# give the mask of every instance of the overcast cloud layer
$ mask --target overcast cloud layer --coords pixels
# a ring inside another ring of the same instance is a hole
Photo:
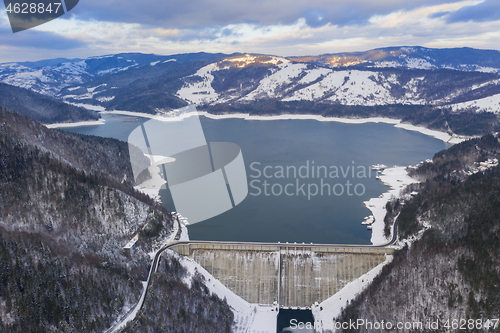
[[[201,28],[243,23],[256,24],[263,26],[276,25],[289,25],[295,23],[298,19],[305,18],[308,25],[314,27],[330,24],[342,26],[347,25],[365,25],[373,15],[385,15],[398,10],[410,10],[415,8],[446,3],[459,2],[455,0],[381,0],[377,1],[355,0],[240,0],[209,0],[169,1],[148,0],[136,1],[118,1],[86,0],[84,5],[77,8],[75,13],[87,19],[106,20],[117,22],[148,24],[165,28]]]
[[[253,52],[283,55],[300,55],[362,50],[388,46],[419,45],[430,47],[468,47],[500,49],[500,0],[423,0],[419,1],[409,0],[273,0],[208,0],[174,1],[144,0],[140,1],[122,0],[82,0],[69,14],[33,29],[13,34],[10,30],[5,10],[0,13],[0,44],[2,48],[0,62],[13,61],[27,61],[59,57],[73,58],[122,52],[138,52],[164,54],[188,52]]]

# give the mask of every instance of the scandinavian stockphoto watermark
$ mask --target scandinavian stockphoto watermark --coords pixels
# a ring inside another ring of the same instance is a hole
[[[247,177],[242,152],[237,144],[226,142],[207,142],[200,120],[199,115],[194,106],[189,106],[184,108],[170,112],[168,116],[158,116],[146,122],[132,131],[128,138],[130,159],[135,180],[143,190],[157,190],[159,185],[166,183],[171,194],[176,211],[180,212],[192,224],[200,222],[228,211],[243,201],[248,193]],[[175,120],[175,126],[172,126],[172,120]],[[155,177],[160,177],[159,181],[155,181]]]
[[[250,190],[249,194],[253,196],[302,196],[310,200],[314,197],[319,196],[363,196],[367,189],[361,180],[369,178],[376,174],[371,172],[373,168],[361,165],[356,165],[354,161],[349,165],[318,165],[314,160],[310,161],[308,160],[298,166],[294,165],[271,165],[260,162],[252,162],[250,165],[249,184]]]
[[[472,318],[447,318],[443,319],[433,318],[428,318],[422,321],[417,321],[396,322],[381,320],[365,320],[366,319],[350,319],[347,321],[333,321],[333,325],[325,325],[322,321],[308,322],[302,322],[295,319],[291,319],[289,328],[287,332],[310,330],[322,331],[327,326],[331,329],[335,329],[335,331],[350,330],[357,331],[361,330],[365,331],[376,332],[409,331],[417,332],[418,331],[428,332],[437,331],[481,331],[498,330],[500,320],[497,318],[480,318],[476,319]]]
[[[19,32],[28,29],[35,27],[53,20],[65,14],[74,8],[78,4],[79,0],[20,0],[3,0],[13,33]]]

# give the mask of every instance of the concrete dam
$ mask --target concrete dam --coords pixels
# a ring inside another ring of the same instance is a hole
[[[201,242],[189,241],[174,244],[168,247],[182,255],[188,256],[200,265],[229,289],[250,303],[269,305],[276,303],[282,308],[303,308],[310,307],[316,302],[320,303],[332,296],[340,290],[347,284],[368,272],[386,259],[385,255],[394,254],[394,249],[381,247],[336,245],[253,243],[211,242]]]

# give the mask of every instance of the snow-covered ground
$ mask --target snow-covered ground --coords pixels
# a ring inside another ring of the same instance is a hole
[[[394,127],[402,128],[407,130],[416,131],[426,135],[431,136],[438,139],[448,143],[454,144],[462,142],[467,140],[471,138],[466,136],[456,135],[449,135],[448,133],[429,129],[424,127],[416,126],[409,124],[399,123]]]
[[[259,85],[256,89],[246,96],[241,99],[244,100],[253,100],[258,98],[267,97],[275,97],[279,96],[280,92],[280,88],[287,85],[291,83],[293,79],[299,76],[307,66],[306,64],[287,64],[279,64],[277,71],[261,80]]]
[[[245,55],[231,58],[227,58],[221,61],[222,62],[227,61],[231,62],[236,66],[241,68],[259,61],[262,63],[268,63],[277,65],[282,64],[286,64],[290,63],[290,61],[284,58],[276,56],[271,56],[269,60],[265,61],[261,61],[257,56],[246,54]]]
[[[292,63],[284,58],[274,57],[268,61],[263,61],[255,56],[246,55],[240,57],[225,59],[218,63],[213,63],[202,68],[195,74],[186,77],[186,84],[176,93],[180,97],[195,104],[216,103],[222,103],[230,100],[251,101],[258,100],[262,98],[277,98],[286,101],[317,101],[326,100],[345,105],[362,105],[369,106],[394,104],[415,105],[422,105],[431,103],[421,97],[419,86],[422,80],[412,80],[404,85],[405,95],[397,97],[393,93],[393,86],[401,85],[396,74],[389,75],[383,72],[356,70],[335,70],[331,68],[321,67],[310,69],[309,65],[302,63]],[[223,64],[232,63],[232,66],[244,67],[257,61],[264,63],[272,63],[276,65],[267,76],[260,80],[259,85],[252,91],[246,95],[230,94],[221,98],[212,87],[213,77],[210,72],[227,68],[219,68]],[[430,68],[434,66],[424,59],[407,58],[405,67],[414,68]],[[202,79],[198,81],[194,81],[197,77]]]
[[[385,184],[390,187],[388,191],[376,198],[372,198],[364,203],[371,212],[375,219],[375,221],[372,225],[372,234],[371,241],[373,245],[382,245],[387,243],[393,238],[393,230],[391,230],[391,234],[387,239],[384,235],[384,220],[386,213],[386,203],[392,198],[396,198],[400,196],[400,193],[407,185],[418,182],[414,179],[409,177],[405,167],[392,167],[384,170],[379,176],[381,181]]]
[[[135,186],[134,188],[144,193],[157,200],[159,200],[159,192],[161,189],[162,185],[166,184],[166,182],[161,174],[161,171],[159,165],[175,161],[174,158],[157,155],[150,155],[146,154],[144,155],[150,159],[150,165],[149,170],[151,178],[147,180],[142,183]]]
[[[194,80],[199,79],[198,81],[194,82],[185,83],[183,87],[176,94],[181,98],[185,100],[195,104],[199,104],[208,103],[217,99],[219,96],[211,85],[215,77],[210,73],[221,69],[215,64],[211,64],[201,68],[193,75],[189,76]]]
[[[431,69],[436,67],[427,61],[427,60],[419,58],[407,57],[405,58],[406,64],[406,65],[408,68],[417,69]]]
[[[51,66],[50,69],[67,74],[78,75],[82,75],[87,74],[86,70],[87,66],[87,64],[84,59],[83,61],[71,62],[66,62],[55,66]]]
[[[312,82],[316,80],[322,76],[324,76],[331,72],[331,70],[326,68],[316,68],[314,69],[305,71],[307,74],[300,79],[298,83],[301,84],[307,84]]]
[[[178,240],[179,241],[189,241],[189,236],[187,226],[182,223],[180,224],[181,228],[181,234]]]
[[[452,111],[458,111],[466,109],[473,109],[479,112],[483,112],[483,111],[496,113],[500,113],[500,94],[496,94],[491,96],[471,101],[464,102],[451,105]]]
[[[368,105],[409,104],[413,105],[426,104],[426,101],[420,98],[418,87],[414,84],[418,81],[405,85],[406,93],[404,97],[398,99],[393,97],[391,91],[391,85],[399,85],[396,75],[392,75],[386,78],[383,73],[354,70],[333,71],[326,69],[316,69],[311,71],[298,82],[301,83],[308,83],[313,81],[322,75],[323,79],[316,83],[295,91],[292,96],[284,98],[283,101],[294,101],[307,100],[312,101],[325,98],[328,100],[345,105]]]
[[[48,128],[66,128],[82,126],[98,125],[102,125],[106,123],[104,119],[98,119],[100,120],[92,121],[85,121],[70,123],[57,123],[45,125]]]
[[[68,103],[77,106],[86,108],[90,110],[101,112],[105,112],[105,108],[101,106],[88,104],[80,103]]]

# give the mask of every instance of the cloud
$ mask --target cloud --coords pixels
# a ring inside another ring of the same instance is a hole
[[[448,11],[443,11],[439,12],[433,13],[428,16],[430,18],[439,18],[447,15],[451,13]]]
[[[80,19],[144,24],[157,27],[182,29],[187,28],[193,29],[244,23],[263,26],[272,25],[290,25],[303,18],[310,27],[319,27],[328,24],[342,26],[354,24],[359,25],[368,24],[369,19],[374,15],[385,15],[398,10],[411,10],[419,7],[458,2],[460,0],[382,0],[378,1],[368,0],[272,0],[206,0],[170,1],[144,0],[140,1],[96,0],[88,0],[79,4],[71,13]]]
[[[480,22],[495,21],[500,20],[500,2],[497,0],[487,0],[475,5],[467,6],[463,7],[452,13],[447,17],[447,23],[465,22],[472,21],[476,22]]]
[[[70,19],[57,19],[29,31],[15,34],[16,40],[12,40],[12,33],[3,33],[0,25],[0,45],[5,46],[0,58],[17,61],[19,56],[26,60],[39,60],[41,56],[51,58],[63,56],[67,58],[82,58],[87,56],[128,52],[167,54],[204,51],[229,53],[238,52],[249,52],[282,55],[305,55],[351,51],[360,51],[387,46],[418,45],[433,47],[457,47],[500,48],[500,21],[484,22],[471,22],[464,24],[447,24],[448,16],[460,11],[460,7],[476,5],[478,0],[467,0],[452,2],[442,0],[443,4],[429,5],[403,10],[405,1],[381,0],[374,4],[361,0],[335,0],[334,5],[321,0],[308,0],[293,7],[294,0],[276,0],[272,1],[254,0],[250,6],[246,0],[226,4],[231,8],[221,8],[226,0],[204,0],[211,6],[192,9],[192,4],[170,3],[172,13],[166,12],[160,21],[163,3],[155,2],[157,12],[147,20],[142,17],[145,13],[138,13],[137,17],[127,12],[136,4],[128,0],[123,1],[121,10],[128,13],[125,18],[118,15],[114,21],[107,13],[108,3],[115,0],[101,1],[104,11],[91,13],[90,8],[98,3],[94,0],[86,0],[74,8],[75,15]],[[7,18],[0,13],[0,20],[8,24]],[[150,0],[144,0],[140,4],[146,8]],[[177,24],[183,17],[187,20]],[[200,0],[192,0],[196,5]]]
[[[54,33],[37,31],[35,30],[27,30],[14,34],[10,28],[4,27],[0,27],[0,45],[4,46],[23,47],[51,50],[68,50],[78,48],[85,46],[85,43],[77,39],[68,38]]]
[[[224,28],[221,32],[221,36],[225,37],[230,36],[234,34],[234,31],[232,29],[228,28]]]
[[[304,17],[308,26],[313,27],[320,27],[326,25],[328,22],[327,16],[325,10],[321,9],[314,9],[307,11],[304,15]]]

